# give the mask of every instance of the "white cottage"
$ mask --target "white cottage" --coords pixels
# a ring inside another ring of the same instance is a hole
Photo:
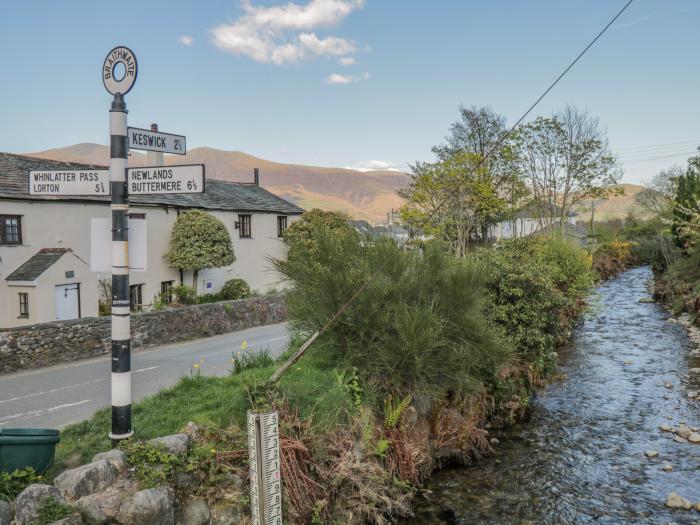
[[[109,279],[109,274],[97,274],[90,271],[90,228],[91,218],[110,218],[109,197],[73,197],[36,196],[28,194],[28,171],[33,170],[58,170],[95,169],[96,166],[60,162],[0,152],[0,328],[98,315],[99,279]],[[303,212],[301,208],[269,192],[256,183],[231,183],[209,179],[204,194],[136,196],[130,198],[130,219],[146,221],[148,241],[147,251],[148,271],[130,273],[131,300],[134,308],[150,304],[155,297],[179,283],[192,285],[192,273],[179,271],[169,266],[163,257],[169,246],[170,232],[178,214],[187,209],[198,208],[213,214],[227,226],[237,260],[229,267],[199,271],[198,290],[202,293],[216,293],[228,279],[243,278],[254,290],[265,291],[279,286],[280,276],[270,267],[269,258],[284,256],[285,246],[281,238],[284,229]]]

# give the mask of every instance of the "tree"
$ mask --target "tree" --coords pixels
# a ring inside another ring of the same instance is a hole
[[[342,212],[328,211],[315,208],[304,212],[299,219],[292,223],[285,231],[283,235],[285,242],[290,246],[290,254],[287,256],[294,256],[296,250],[303,250],[312,251],[316,249],[317,243],[315,237],[320,228],[325,228],[335,234],[347,234],[353,230],[349,223],[350,217]]]
[[[229,265],[236,261],[229,234],[223,222],[212,215],[200,210],[190,210],[179,214],[171,233],[170,247],[165,256],[166,260],[173,266],[181,270],[193,270],[193,287],[197,289],[197,279],[199,270],[207,268],[217,268]]]
[[[559,224],[562,228],[573,206],[586,199],[600,198],[621,192],[617,187],[620,171],[609,149],[606,130],[600,125],[599,121],[586,110],[581,111],[570,105],[551,118],[540,117],[520,128],[518,138],[522,169],[526,176],[533,194],[533,203],[539,213],[544,226]]]
[[[677,185],[673,213],[672,231],[676,245],[686,250],[694,244],[700,232],[700,155],[688,160],[688,167],[685,174],[679,177]]]
[[[684,174],[684,169],[680,166],[676,165],[661,171],[652,178],[649,187],[637,194],[636,200],[640,207],[645,213],[653,218],[658,218],[664,220],[671,220],[679,181]]]
[[[470,243],[487,240],[490,227],[501,221],[511,218],[526,189],[519,175],[516,153],[512,140],[506,140],[505,118],[497,114],[490,108],[460,107],[460,120],[452,124],[445,143],[432,149],[438,159],[433,163],[417,163],[411,167],[411,181],[408,187],[400,191],[400,195],[406,200],[406,204],[401,210],[402,219],[412,228],[420,227],[424,232],[445,240],[456,255],[464,255]]]

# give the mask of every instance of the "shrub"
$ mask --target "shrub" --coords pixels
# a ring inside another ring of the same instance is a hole
[[[0,472],[0,500],[11,501],[15,499],[17,495],[29,485],[36,482],[41,478],[32,467],[28,467],[23,469],[10,472]]]
[[[401,251],[392,240],[382,239],[366,244],[354,233],[339,235],[325,227],[320,227],[314,236],[315,250],[300,251],[285,262],[276,261],[277,269],[296,284],[287,297],[290,321],[296,330],[312,331],[323,325],[344,305],[354,298],[324,334],[321,342],[327,345],[325,349],[349,368],[355,367],[361,379],[377,386],[379,391],[418,395],[423,399],[443,394],[447,390],[462,391],[469,390],[493,377],[496,369],[508,359],[509,347],[488,316],[483,299],[482,283],[477,269],[468,261],[450,257],[441,246],[429,244],[422,253]]]
[[[223,286],[219,294],[220,300],[235,300],[250,297],[251,293],[251,289],[244,279],[229,279]]]
[[[593,259],[593,264],[596,271],[601,279],[608,279],[620,273],[633,263],[632,247],[632,243],[618,240],[614,240],[598,248],[594,254]]]
[[[173,295],[178,303],[185,305],[197,304],[198,300],[196,291],[194,288],[184,285],[174,286],[172,290]]]

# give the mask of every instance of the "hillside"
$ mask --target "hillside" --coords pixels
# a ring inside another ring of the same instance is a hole
[[[643,186],[625,183],[621,185],[624,190],[624,194],[612,196],[606,199],[596,199],[594,215],[596,221],[601,221],[624,218],[631,212],[635,213],[639,217],[641,213],[636,203],[636,196],[645,189]],[[587,200],[574,207],[574,211],[579,214],[578,220],[587,221],[590,219],[591,211],[591,201]]]
[[[226,181],[253,182],[253,168],[260,168],[260,184],[270,191],[305,208],[319,207],[324,209],[345,211],[355,218],[378,222],[386,219],[386,213],[393,207],[398,208],[402,202],[396,192],[408,183],[408,177],[404,173],[392,171],[374,171],[364,172],[339,168],[328,168],[278,163],[262,159],[240,152],[201,147],[192,149],[184,156],[165,156],[165,164],[205,163],[207,177]],[[109,161],[109,151],[108,146],[86,143],[57,148],[27,155],[69,162],[80,162],[107,165]],[[145,164],[145,153],[131,152],[130,165],[138,166]]]

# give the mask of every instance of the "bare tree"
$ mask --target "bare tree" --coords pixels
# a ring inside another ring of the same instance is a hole
[[[648,187],[636,195],[636,200],[642,210],[653,218],[659,218],[663,220],[672,220],[673,210],[678,184],[679,178],[684,175],[685,171],[680,165],[675,165],[667,169],[661,171],[652,178]]]

